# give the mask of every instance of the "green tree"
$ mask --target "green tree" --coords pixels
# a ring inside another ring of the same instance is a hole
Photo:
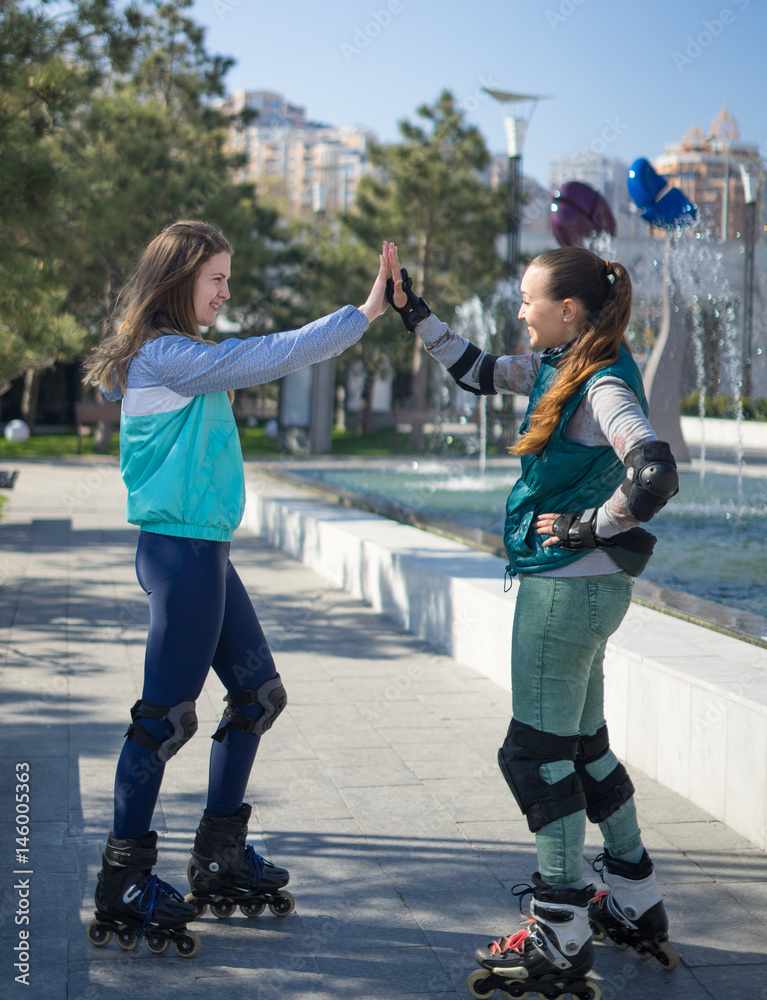
[[[86,329],[69,307],[69,249],[62,235],[62,176],[66,175],[58,154],[57,137],[69,127],[103,76],[103,50],[124,61],[131,47],[130,11],[116,16],[105,0],[69,4],[54,17],[44,5],[30,6],[17,0],[0,0],[0,162],[0,298],[0,395],[16,376],[24,375],[22,414],[34,426],[39,373],[56,362],[73,360],[85,345]]]
[[[491,189],[480,177],[489,162],[489,155],[479,130],[467,124],[451,93],[444,90],[434,105],[424,105],[416,110],[424,125],[400,122],[402,141],[391,146],[372,146],[371,159],[377,171],[361,181],[354,210],[344,221],[365,247],[376,248],[384,238],[397,242],[403,264],[407,266],[416,287],[435,312],[447,318],[455,311],[455,307],[475,293],[483,297],[491,293],[504,270],[494,244],[505,229],[505,201],[503,192]],[[406,349],[410,359],[412,402],[416,408],[426,407],[428,375],[419,341]],[[403,339],[399,333],[393,338],[391,325],[383,325],[376,333],[379,351],[389,357],[396,367],[402,365]]]
[[[36,373],[58,360],[73,360],[111,321],[118,293],[147,242],[169,222],[183,217],[204,218],[222,228],[234,244],[232,313],[243,333],[266,332],[288,319],[294,306],[290,296],[275,294],[291,261],[291,248],[275,212],[258,205],[252,185],[235,183],[231,177],[241,162],[225,148],[232,118],[220,108],[225,76],[233,61],[207,52],[203,30],[188,16],[193,0],[139,0],[126,6],[114,0],[75,0],[57,6],[54,18],[43,1],[35,6],[16,0],[0,0],[0,208],[1,214],[0,281],[0,384],[26,372],[28,416],[33,420]]]
[[[37,372],[59,359],[74,356],[86,332],[62,308],[65,292],[50,227],[56,211],[57,173],[51,153],[50,136],[77,104],[85,83],[84,74],[63,59],[61,34],[48,18],[12,0],[3,0],[0,4],[0,158],[4,168],[0,172],[0,394],[6,392],[14,378],[25,373],[25,404],[33,400]],[[27,404],[25,415],[33,421],[33,410]]]
[[[303,321],[332,312],[345,304],[359,305],[366,299],[378,268],[378,245],[364,245],[355,234],[339,221],[318,218],[312,225],[299,221],[291,227],[296,263],[290,277],[289,290]],[[371,396],[376,373],[393,369],[384,347],[391,353],[399,333],[406,334],[397,315],[395,323],[388,314],[373,326],[355,346],[336,360],[336,378],[341,385],[347,385],[351,367],[357,360],[362,362],[364,377],[361,418],[358,429],[362,433],[371,430]],[[411,339],[407,334],[404,338],[409,354]]]
[[[203,31],[186,14],[193,0],[151,1],[136,9],[136,41],[130,59],[113,68],[108,84],[82,110],[76,125],[61,136],[61,158],[67,169],[68,222],[73,261],[70,303],[95,336],[111,322],[117,295],[147,242],[168,223],[178,218],[203,218],[221,227],[236,247],[232,277],[233,298],[228,309],[244,334],[268,331],[281,317],[280,303],[269,298],[270,287],[278,282],[284,259],[289,256],[275,212],[258,205],[253,186],[231,180],[241,161],[226,149],[232,118],[219,107],[231,59],[207,53]]]

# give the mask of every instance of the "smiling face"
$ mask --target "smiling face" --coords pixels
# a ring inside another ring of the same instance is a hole
[[[199,326],[208,328],[214,325],[216,317],[222,303],[230,297],[228,283],[231,272],[231,256],[225,252],[219,252],[208,259],[200,268],[195,279],[193,298],[193,305],[196,321]]]
[[[534,350],[540,351],[568,343],[577,336],[582,309],[576,301],[570,298],[559,301],[549,299],[547,273],[544,268],[531,265],[524,273],[521,284],[522,303],[517,317],[527,323],[530,342]]]

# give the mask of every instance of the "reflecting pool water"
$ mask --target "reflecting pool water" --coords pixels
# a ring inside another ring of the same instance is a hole
[[[767,478],[759,476],[738,476],[708,470],[703,481],[696,470],[682,469],[680,475],[680,492],[648,526],[659,540],[643,579],[767,618],[767,560],[765,556],[765,531],[767,527]],[[360,494],[382,499],[419,513],[501,536],[506,498],[518,474],[518,463],[491,468],[482,476],[459,462],[429,460],[335,468],[292,469],[295,474]]]

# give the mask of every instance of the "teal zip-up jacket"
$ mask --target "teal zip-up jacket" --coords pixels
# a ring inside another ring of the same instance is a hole
[[[542,513],[580,512],[603,505],[626,477],[626,468],[610,446],[585,446],[566,438],[567,423],[594,382],[606,376],[618,377],[627,383],[636,396],[646,416],[648,408],[640,373],[629,351],[621,347],[618,360],[597,372],[584,382],[564,406],[558,425],[542,450],[537,454],[521,456],[522,474],[515,484],[507,501],[504,541],[511,572],[533,573],[551,570],[567,565],[588,554],[589,550],[572,551],[556,546],[543,547],[544,538],[533,529],[534,520]],[[558,364],[565,352],[560,350],[549,355],[544,353],[520,433],[526,432],[536,405],[556,377]]]
[[[184,336],[170,334],[145,342],[128,367],[126,390],[102,391],[111,402],[123,398],[120,432],[121,472],[128,491],[127,520],[149,532],[216,541],[230,541],[244,511],[244,470],[238,432],[226,391],[270,382],[299,369],[338,355],[358,341],[369,325],[366,317],[351,304],[297,330],[244,339],[230,338],[218,344],[207,344]]]

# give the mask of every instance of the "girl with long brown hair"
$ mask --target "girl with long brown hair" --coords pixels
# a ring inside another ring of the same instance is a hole
[[[114,818],[96,888],[96,918],[88,927],[89,940],[101,947],[116,933],[121,948],[132,949],[143,934],[150,950],[161,954],[172,942],[178,953],[189,958],[199,950],[199,940],[184,927],[210,904],[215,916],[228,917],[238,904],[246,915],[256,915],[268,904],[277,915],[290,912],[294,904],[287,890],[288,872],[262,858],[245,842],[251,806],[243,800],[259,742],[285,707],[287,697],[253,606],[229,558],[230,541],[245,508],[243,462],[230,397],[233,390],[264,383],[336,355],[357,342],[372,321],[386,310],[385,289],[389,245],[384,244],[378,273],[366,302],[358,308],[348,305],[297,330],[244,339],[206,340],[199,329],[211,327],[228,297],[232,247],[220,231],[201,221],[179,221],[167,227],[149,244],[124,295],[116,328],[93,353],[86,368],[86,381],[99,387],[109,400],[122,399],[121,471],[128,490],[127,519],[140,527],[136,561],[138,581],[149,597],[150,616],[142,697],[134,704],[115,779]],[[226,706],[211,747],[207,803],[195,837],[189,869],[190,893],[186,898],[151,872],[157,858],[157,835],[150,827],[166,763],[197,731],[195,704],[211,665],[227,689]]]
[[[522,277],[520,318],[526,322],[533,354],[497,357],[476,347],[441,323],[401,276],[395,247],[388,299],[462,388],[477,394],[519,393],[530,397],[516,452],[523,470],[508,499],[504,537],[511,575],[519,578],[512,641],[513,718],[498,758],[500,768],[535,837],[539,868],[520,895],[532,894],[530,927],[477,949],[480,968],[469,978],[469,991],[479,997],[524,981],[524,990],[544,990],[562,982],[563,988],[598,1000],[598,985],[585,978],[593,964],[592,928],[659,960],[668,969],[678,964],[678,955],[668,941],[668,922],[650,858],[642,845],[629,775],[610,749],[603,704],[603,664],[606,642],[619,626],[630,604],[633,576],[645,567],[655,538],[638,526],[652,517],[678,489],[676,466],[667,443],[658,441],[649,421],[641,376],[624,339],[631,312],[631,282],[627,269],[578,247],[547,251],[533,260]],[[586,818],[600,826],[605,850],[597,861],[608,889],[600,893],[582,877],[582,860]]]

